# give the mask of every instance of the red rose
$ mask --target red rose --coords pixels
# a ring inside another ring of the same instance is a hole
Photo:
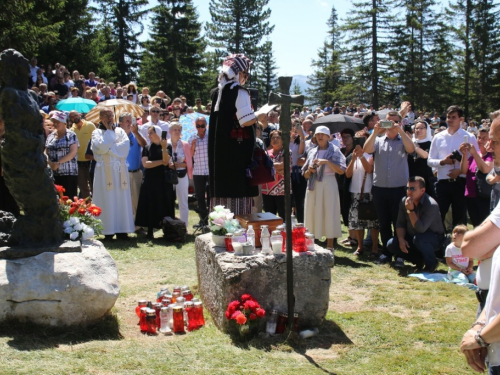
[[[231,316],[231,313],[230,315],[229,311],[228,309],[225,313],[226,319],[228,319],[229,320]]]
[[[57,184],[53,185],[55,186],[57,192],[65,192],[65,188],[63,186],[59,185],[55,185]]]
[[[257,315],[253,313],[251,313],[249,317],[251,321],[252,320],[253,320],[257,319]]]
[[[243,294],[241,297],[241,301],[244,302],[248,300],[249,300],[253,299],[251,295],[249,294]]]
[[[255,311],[255,308],[256,310],[258,304],[255,302],[251,300],[247,300],[244,304],[244,309],[249,310]]]
[[[260,318],[264,317],[265,315],[265,310],[261,308],[256,311],[256,315]]]
[[[75,207],[71,207],[69,211],[69,213],[71,216],[74,212],[75,214],[75,212],[77,208]]]
[[[247,321],[247,319],[245,315],[241,313],[236,317],[236,322],[241,325],[245,324]]]

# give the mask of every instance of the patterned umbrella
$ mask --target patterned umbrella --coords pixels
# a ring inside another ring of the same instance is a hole
[[[56,105],[56,108],[61,111],[68,111],[75,110],[81,113],[87,113],[98,104],[95,101],[78,97],[79,98],[70,98],[59,101]]]
[[[118,124],[119,115],[126,112],[131,113],[135,118],[140,117],[144,114],[144,109],[140,106],[127,100],[119,99],[111,99],[100,103],[89,112],[87,114],[85,117],[86,120],[95,123],[99,123],[99,113],[102,108],[108,107],[113,109],[115,116],[114,122]]]
[[[208,126],[209,122],[209,116],[198,113],[193,113],[191,114],[186,114],[181,116],[179,120],[179,121],[182,126],[182,139],[186,141],[188,141],[193,135],[198,133],[197,132],[195,122],[198,117],[205,117]]]

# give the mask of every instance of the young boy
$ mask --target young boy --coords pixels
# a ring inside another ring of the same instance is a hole
[[[475,279],[475,272],[473,271],[474,261],[462,255],[461,247],[464,235],[468,230],[465,225],[457,225],[452,232],[452,241],[447,247],[445,252],[446,262],[449,267],[448,274],[448,278],[451,280],[462,281],[466,283],[473,283]]]

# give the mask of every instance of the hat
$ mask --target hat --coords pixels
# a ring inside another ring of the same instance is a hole
[[[50,115],[50,120],[54,120],[59,121],[65,123],[67,122],[67,117],[66,113],[59,111],[52,111]]]
[[[326,126],[318,126],[315,131],[314,135],[316,135],[320,133],[329,136],[331,135],[330,132],[329,128]]]

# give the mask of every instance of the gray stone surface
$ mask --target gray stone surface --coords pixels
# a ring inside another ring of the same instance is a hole
[[[50,245],[42,247],[35,248],[27,247],[0,247],[0,259],[17,259],[36,256],[44,252],[69,253],[67,252],[81,252],[81,246],[80,241],[72,241],[68,240],[59,245],[56,244],[51,246]]]
[[[211,233],[197,236],[195,243],[198,280],[200,293],[205,306],[210,312],[214,321],[218,328],[226,332],[230,330],[225,314],[228,303],[238,298],[245,293],[251,293],[266,311],[273,309],[280,311],[287,311],[286,274],[286,260],[285,255],[267,255],[236,256],[225,251],[224,247],[216,247],[211,240]],[[293,258],[294,268],[294,280],[295,310],[299,313],[300,329],[320,326],[327,312],[329,300],[329,290],[331,282],[331,273],[334,262],[334,258],[331,252],[317,246],[315,251],[301,254],[295,253]]]
[[[118,279],[118,272],[116,264],[101,242],[94,240],[83,241],[81,252],[65,253],[45,252],[33,257],[14,260],[0,260],[0,320],[11,318],[54,326],[83,325],[95,322],[108,313],[114,305],[118,297],[120,289]]]

